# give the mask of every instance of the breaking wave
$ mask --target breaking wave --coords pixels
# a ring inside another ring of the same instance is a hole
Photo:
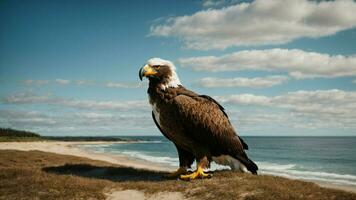
[[[285,177],[295,179],[308,180],[313,181],[326,182],[334,184],[345,185],[351,185],[356,186],[356,176],[348,174],[340,174],[325,172],[310,171],[304,170],[300,170],[298,169],[296,164],[284,164],[286,165],[266,162],[257,162],[259,168],[260,173],[273,175]]]

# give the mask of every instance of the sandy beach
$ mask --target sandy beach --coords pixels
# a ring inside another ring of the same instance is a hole
[[[89,159],[103,161],[118,165],[129,167],[133,167],[138,169],[142,169],[167,172],[175,170],[175,168],[158,164],[156,163],[134,159],[125,156],[119,155],[115,155],[102,153],[98,153],[86,150],[82,148],[77,147],[77,145],[88,144],[98,144],[121,143],[127,143],[125,142],[73,142],[51,141],[41,141],[39,142],[4,142],[0,143],[0,150],[12,150],[29,151],[36,150],[45,152],[82,157],[89,158]],[[356,188],[351,186],[337,185],[321,182],[317,182],[317,184],[323,187],[327,188],[331,188],[338,189],[351,192],[356,193]],[[123,194],[127,195],[126,193]]]
[[[176,169],[170,167],[151,162],[136,160],[125,156],[108,154],[92,152],[93,151],[87,151],[82,148],[75,147],[76,145],[87,144],[99,144],[122,143],[127,143],[125,142],[73,142],[51,141],[41,141],[39,142],[4,142],[0,143],[0,150],[15,150],[28,151],[35,150],[65,155],[69,155],[88,158],[90,159],[103,161],[123,166],[129,167],[133,167],[139,169],[145,169],[157,171],[163,171],[168,172]]]

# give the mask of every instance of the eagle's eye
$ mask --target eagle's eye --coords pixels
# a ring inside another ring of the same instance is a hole
[[[154,65],[153,68],[157,70],[159,70],[161,66],[159,65]]]

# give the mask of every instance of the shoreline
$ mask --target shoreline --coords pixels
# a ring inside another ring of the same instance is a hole
[[[103,144],[126,143],[132,143],[129,141],[113,141],[115,142],[99,141],[96,142],[92,141],[80,141],[76,142],[64,141],[40,141],[36,142],[0,142],[0,150],[11,150],[30,151],[35,150],[65,155],[69,155],[88,158],[94,160],[98,160],[107,162],[127,167],[131,167],[139,169],[145,169],[155,171],[168,172],[176,170],[176,168],[165,165],[153,162],[131,158],[129,156],[121,155],[116,155],[108,153],[100,153],[89,150],[85,148],[76,147],[78,145],[93,144]],[[303,180],[303,181],[316,183],[318,185],[322,187],[327,188],[337,189],[349,192],[356,193],[356,187],[348,185],[343,185],[333,184],[328,182],[324,182],[308,180]],[[277,175],[264,174],[262,175],[275,176]],[[294,179],[292,178],[286,178],[289,179]]]

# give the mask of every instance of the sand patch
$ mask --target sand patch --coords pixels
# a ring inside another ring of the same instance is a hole
[[[144,194],[144,192],[137,190],[125,190],[121,191],[116,191],[108,194],[107,196],[107,200],[181,200],[185,199],[182,193],[178,192],[161,192],[148,196]]]

